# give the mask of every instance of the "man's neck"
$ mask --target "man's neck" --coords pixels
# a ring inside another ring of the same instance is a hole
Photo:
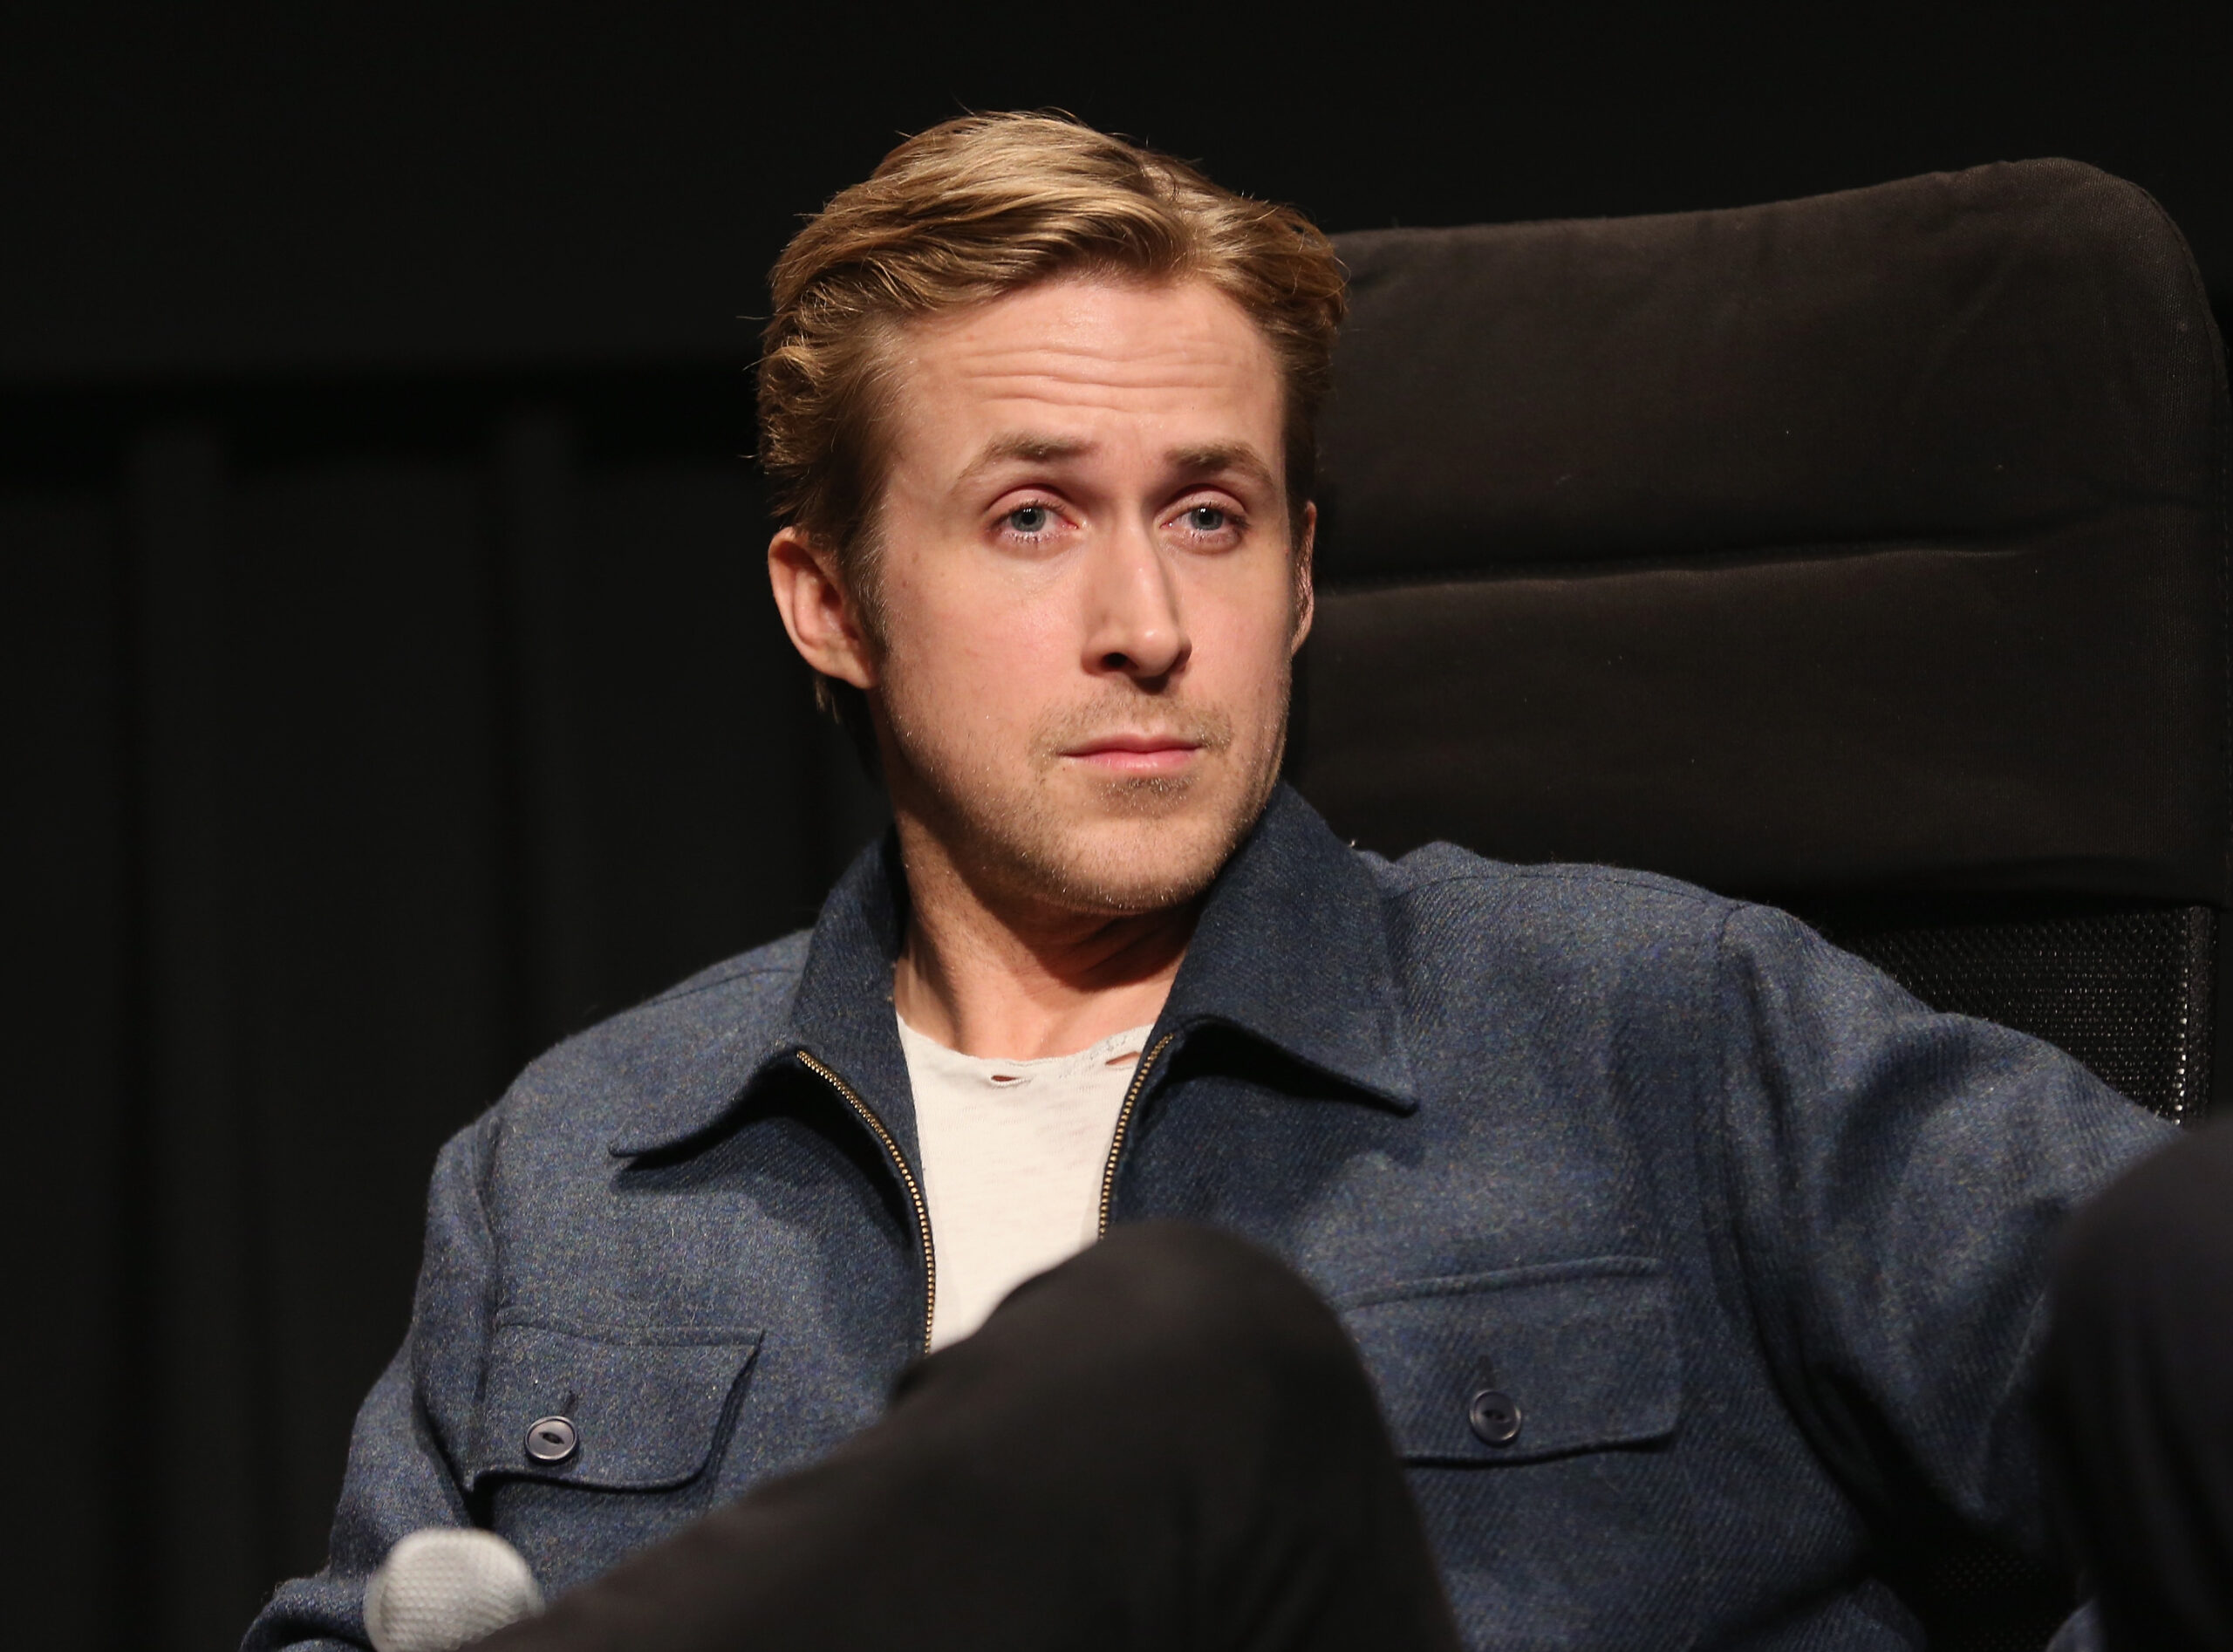
[[[903,851],[909,884],[909,921],[894,977],[894,1001],[900,1017],[913,1029],[966,1055],[1019,1060],[1075,1053],[1122,1030],[1154,1021],[1168,995],[1192,932],[1198,903],[1137,915],[1082,914],[987,893],[939,851],[902,829]]]

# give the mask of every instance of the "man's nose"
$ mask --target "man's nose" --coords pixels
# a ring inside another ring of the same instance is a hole
[[[1085,666],[1090,672],[1121,672],[1140,679],[1160,679],[1183,671],[1191,651],[1172,569],[1147,525],[1128,525],[1093,549],[1089,576]]]

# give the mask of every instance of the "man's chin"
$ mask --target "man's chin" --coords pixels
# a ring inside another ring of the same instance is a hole
[[[1119,821],[1166,822],[1180,815],[1197,812],[1202,808],[1205,775],[1196,768],[1171,774],[1116,774],[1083,777],[1076,789],[1083,794],[1076,806],[1079,815],[1089,817],[1096,816]]]
[[[1253,821],[1190,809],[1144,809],[1061,830],[1025,857],[1030,879],[1040,897],[1071,911],[1118,916],[1139,915],[1174,908],[1194,899],[1206,889]]]

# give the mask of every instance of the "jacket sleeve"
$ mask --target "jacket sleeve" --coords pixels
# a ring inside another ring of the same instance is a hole
[[[362,1609],[364,1586],[396,1540],[417,1528],[470,1525],[460,1469],[491,1322],[495,1278],[494,1247],[481,1193],[481,1170],[497,1117],[493,1113],[451,1140],[440,1154],[430,1191],[425,1247],[411,1324],[402,1346],[369,1393],[355,1420],[345,1473],[323,1571],[282,1585],[248,1631],[242,1652],[284,1648],[329,1649],[367,1647]]]
[[[2132,1162],[2175,1137],[2175,1129],[2111,1090],[2079,1064],[2044,1042],[1975,1018],[1933,1013],[1885,976],[1779,911],[1737,907],[1721,930],[1717,982],[1723,1164],[1736,1229],[1735,1258],[1782,1392],[1818,1448],[1864,1507],[1913,1528],[1918,1496],[1968,1527],[2038,1556],[2048,1542],[2029,1402],[2052,1246],[2065,1216]]]

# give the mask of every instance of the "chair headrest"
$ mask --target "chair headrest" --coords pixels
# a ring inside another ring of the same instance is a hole
[[[1439,836],[1506,857],[1611,859],[1752,892],[2040,889],[2224,902],[2228,807],[2224,360],[2198,276],[2178,231],[2142,191],[2078,162],[2037,160],[1748,208],[1637,218],[1358,233],[1337,238],[1354,283],[1323,438],[1321,619],[1300,686],[1295,779],[1349,835],[1391,852]]]

